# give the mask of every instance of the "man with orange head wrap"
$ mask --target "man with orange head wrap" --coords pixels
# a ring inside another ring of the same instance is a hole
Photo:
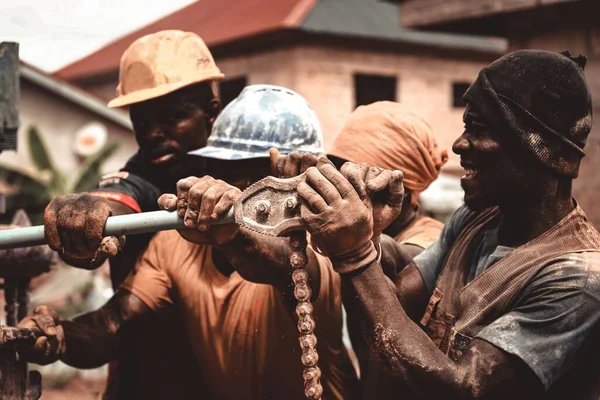
[[[407,260],[417,255],[438,240],[444,224],[436,220],[419,214],[419,194],[427,188],[438,176],[441,168],[448,159],[447,151],[439,148],[433,134],[432,128],[425,120],[408,110],[398,102],[381,101],[357,108],[351,115],[345,125],[335,139],[327,157],[339,168],[347,161],[366,164],[390,170],[401,170],[404,174],[405,194],[401,214],[382,232],[401,243]],[[360,366],[361,379],[367,387],[382,386],[377,377],[380,374],[373,370],[369,352],[364,342],[356,321],[349,317],[348,322],[349,335]],[[387,264],[383,261],[382,265],[389,278],[393,280],[399,271],[385,269]]]
[[[401,242],[409,255],[415,256],[439,238],[443,224],[431,218],[419,215],[419,194],[427,188],[438,176],[441,168],[448,159],[447,151],[439,149],[431,128],[427,122],[397,102],[382,101],[365,106],[360,106],[353,112],[333,143],[328,156],[338,168],[346,161],[362,163],[390,170],[401,170],[404,174],[405,197],[401,213],[398,218],[383,232]]]

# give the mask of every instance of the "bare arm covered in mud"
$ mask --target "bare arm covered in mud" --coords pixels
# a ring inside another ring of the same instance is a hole
[[[503,399],[510,395],[534,394],[542,388],[532,371],[528,369],[522,361],[509,355],[491,344],[479,339],[474,340],[457,362],[453,361],[440,351],[409,315],[410,310],[405,310],[393,290],[387,283],[386,278],[376,261],[354,274],[342,275],[343,301],[348,314],[353,314],[361,323],[361,327],[370,349],[377,357],[384,370],[390,375],[408,384],[414,394],[430,399],[444,398],[451,399]],[[415,268],[406,272],[398,285],[401,297],[412,297],[427,298],[426,292],[418,272]],[[421,285],[421,294],[417,289]]]
[[[307,182],[297,189],[305,201],[309,204],[312,212],[303,217],[314,240],[319,240],[323,248],[328,250],[335,269],[342,274],[343,301],[347,312],[360,322],[361,328],[370,349],[377,357],[382,368],[390,377],[404,383],[415,397],[431,399],[470,399],[474,398],[501,399],[516,395],[520,397],[539,394],[542,388],[534,373],[519,359],[482,340],[474,339],[458,361],[453,361],[440,351],[419,326],[414,321],[416,313],[412,306],[405,309],[402,304],[415,302],[421,308],[428,296],[417,269],[412,265],[401,271],[395,282],[396,291],[389,283],[377,258],[377,249],[368,239],[371,234],[373,223],[371,216],[374,206],[368,198],[364,184],[353,169],[348,167],[343,175],[334,169],[324,166],[307,171]],[[398,204],[398,196],[392,194],[401,192],[401,174],[392,176],[389,184],[392,209]],[[322,227],[322,220],[332,221],[325,231]]]
[[[37,339],[33,347],[19,349],[20,355],[29,362],[45,365],[60,360],[73,367],[86,369],[99,367],[116,358],[121,336],[134,324],[154,313],[137,297],[128,291],[120,289],[101,309],[77,317],[72,320],[60,320],[57,314],[51,309],[45,306],[37,307],[31,316],[27,317],[19,323],[19,327],[36,328],[41,329],[45,336]]]
[[[422,315],[427,305],[429,298],[425,287],[416,266],[412,261],[413,257],[416,256],[414,249],[408,249],[403,245],[397,242],[391,237],[383,235],[381,239],[381,258],[380,262],[381,268],[389,285],[394,291],[403,308],[413,321],[418,322]]]

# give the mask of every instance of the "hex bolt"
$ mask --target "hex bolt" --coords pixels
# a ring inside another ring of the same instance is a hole
[[[285,207],[289,210],[293,210],[297,205],[297,201],[295,197],[290,197],[286,199],[285,203]]]
[[[260,200],[262,201],[257,202],[256,207],[257,212],[264,215],[269,214],[271,206],[269,201],[265,200]]]

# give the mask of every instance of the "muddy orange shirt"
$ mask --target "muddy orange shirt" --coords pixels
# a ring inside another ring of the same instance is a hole
[[[173,310],[182,315],[191,343],[203,373],[198,383],[207,389],[210,397],[222,399],[303,399],[302,367],[296,322],[285,300],[278,290],[270,285],[253,283],[245,280],[236,272],[229,276],[221,274],[213,263],[211,247],[193,244],[184,240],[174,231],[167,231],[156,235],[139,261],[133,274],[128,277],[122,287],[138,297],[153,310],[159,312]],[[332,269],[328,259],[318,256],[321,274],[321,287],[315,307],[316,332],[325,399],[349,399],[359,396],[358,383],[342,340],[341,298],[339,277]]]

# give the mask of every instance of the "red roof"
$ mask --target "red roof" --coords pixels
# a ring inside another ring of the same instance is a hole
[[[123,53],[133,41],[144,35],[167,29],[175,29],[194,32],[200,35],[209,47],[261,33],[287,28],[296,28],[318,0],[200,0],[109,44],[93,53],[62,68],[54,73],[57,77],[68,80],[97,75],[115,70],[120,62],[120,58]]]

